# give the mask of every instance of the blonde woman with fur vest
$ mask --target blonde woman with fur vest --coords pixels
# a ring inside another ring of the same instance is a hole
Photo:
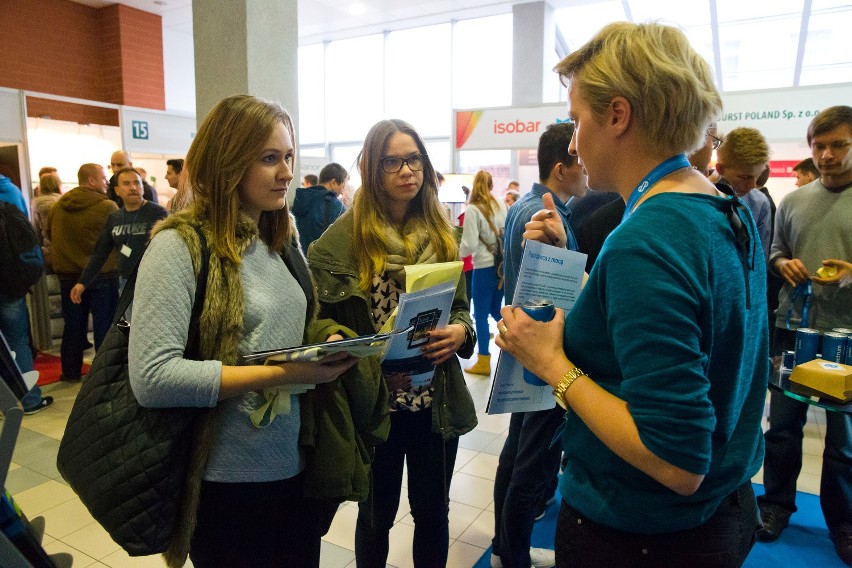
[[[190,477],[183,500],[181,524],[165,557],[169,566],[182,566],[188,554],[196,568],[243,566],[318,566],[323,508],[304,497],[304,455],[299,445],[301,397],[282,390],[279,395],[290,397],[290,410],[279,412],[266,427],[256,427],[250,416],[267,402],[263,390],[290,385],[330,383],[355,362],[343,353],[314,362],[293,362],[264,365],[239,365],[241,354],[301,345],[314,312],[312,287],[303,256],[293,244],[293,225],[285,202],[294,168],[294,133],[290,116],[277,104],[241,94],[221,101],[203,121],[186,157],[187,181],[194,194],[194,205],[158,224],[139,268],[131,325],[129,363],[131,385],[143,407],[209,407],[193,451]],[[210,254],[206,293],[200,320],[200,361],[184,358],[201,249],[198,231],[203,233]]]

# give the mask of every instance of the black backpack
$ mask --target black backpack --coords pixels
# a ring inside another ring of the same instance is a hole
[[[0,200],[0,301],[7,302],[23,298],[29,290],[40,278],[44,271],[44,262],[38,238],[34,229],[29,220],[19,208],[11,203]]]

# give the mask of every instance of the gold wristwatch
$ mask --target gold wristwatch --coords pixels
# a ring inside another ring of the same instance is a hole
[[[582,376],[587,375],[579,367],[575,367],[565,374],[557,384],[552,393],[558,403],[563,409],[568,410],[568,406],[564,398],[565,393],[575,380]]]

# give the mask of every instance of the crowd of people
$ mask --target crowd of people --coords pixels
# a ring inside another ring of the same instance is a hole
[[[769,377],[782,353],[792,349],[799,326],[825,332],[852,324],[852,106],[832,106],[816,115],[805,134],[813,155],[795,166],[798,188],[776,206],[765,189],[771,147],[754,127],[716,132],[722,103],[708,64],[692,49],[683,33],[666,25],[615,23],[606,27],[555,67],[568,90],[570,122],[547,126],[538,143],[538,182],[524,193],[516,182],[496,196],[491,172],[476,172],[458,231],[438,197],[440,177],[416,128],[401,120],[381,120],[368,131],[357,161],[361,185],[347,204],[348,169],[334,162],[305,177],[288,207],[296,156],[294,122],[278,104],[243,94],[224,99],[206,116],[184,160],[168,160],[166,179],[177,192],[166,208],[124,151],[112,154],[112,179],[98,163],[80,166],[77,187],[63,194],[55,172],[41,171],[32,217],[47,266],[59,279],[65,324],[61,348],[63,380],[80,380],[90,313],[97,350],[112,320],[120,290],[138,264],[130,338],[129,377],[144,407],[215,407],[198,432],[192,458],[205,464],[185,497],[177,540],[195,566],[318,566],[320,543],[341,501],[359,501],[354,551],[358,567],[385,567],[405,471],[413,524],[413,565],[433,568],[447,563],[449,492],[460,437],[477,426],[476,412],[459,360],[474,358],[469,375],[492,376],[492,326],[495,344],[548,384],[555,398],[549,410],[513,413],[496,474],[491,567],[656,566],[741,566],[756,540],[777,540],[794,512],[807,405],[772,390],[766,434],[761,427]],[[458,280],[447,325],[427,332],[422,354],[436,369],[430,384],[413,385],[409,374],[383,371],[377,359],[337,353],[314,360],[241,365],[241,354],[379,333],[406,292],[406,266],[455,261],[469,256],[470,266]],[[588,279],[570,314],[558,309],[550,322],[535,321],[512,303],[526,239],[588,253]],[[852,425],[849,414],[828,412],[820,501],[838,557],[852,566]],[[0,328],[28,371],[26,304],[0,302]],[[201,255],[209,255],[198,361],[185,355]],[[532,527],[557,487],[560,509],[553,549],[530,548]],[[251,421],[271,390],[290,398],[289,408],[260,428]],[[0,176],[0,198],[28,211],[19,191]],[[35,387],[23,404],[28,414],[48,407],[52,401]],[[750,480],[763,466],[766,491],[756,498]],[[809,314],[796,300],[796,290],[810,284]],[[813,275],[822,265],[836,269],[833,276]],[[309,392],[295,395],[294,385],[311,385]]]

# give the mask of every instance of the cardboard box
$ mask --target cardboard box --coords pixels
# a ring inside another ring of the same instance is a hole
[[[809,362],[795,366],[790,377],[790,381],[818,392],[838,401],[845,402],[852,400],[852,366],[820,359],[816,359]]]

